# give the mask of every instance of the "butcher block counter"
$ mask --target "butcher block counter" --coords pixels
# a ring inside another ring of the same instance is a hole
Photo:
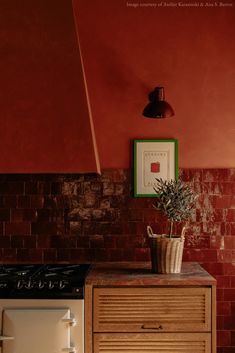
[[[144,353],[148,352],[155,353],[169,352],[186,353],[216,353],[216,299],[215,295],[216,287],[216,280],[203,269],[199,264],[186,262],[182,266],[182,272],[178,274],[151,274],[151,263],[105,263],[93,265],[91,270],[86,279],[85,292],[85,353],[111,353],[115,352],[122,353]]]

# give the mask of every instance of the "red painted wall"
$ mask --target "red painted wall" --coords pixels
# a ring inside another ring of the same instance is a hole
[[[130,140],[134,138],[179,138],[180,167],[234,167],[235,129],[234,117],[235,113],[234,97],[235,87],[235,72],[234,68],[235,56],[235,4],[229,1],[219,2],[217,7],[200,6],[195,7],[169,6],[156,7],[130,6],[130,4],[161,3],[161,1],[91,0],[73,0],[79,8],[79,17],[77,17],[88,82],[102,168],[113,167],[130,167],[130,155],[129,150]],[[171,103],[175,110],[175,117],[162,121],[143,118],[141,114],[144,107],[147,103],[147,94],[157,85],[165,86],[167,100]],[[233,6],[221,6],[222,3],[233,4]],[[178,4],[178,2],[165,2],[169,4]]]
[[[38,1],[26,0],[16,1],[0,0],[0,80],[1,84],[0,103],[0,172],[93,172],[97,170],[86,97],[73,15],[72,1],[63,0],[49,0]]]
[[[234,167],[235,127],[234,121],[235,109],[234,102],[235,80],[235,6],[221,6],[219,1],[217,7],[185,7],[173,2],[165,2],[176,6],[143,7],[144,1],[139,2],[122,0],[73,0],[82,48],[94,122],[102,168],[130,167],[130,140],[137,138],[179,138],[180,167]],[[1,54],[0,67],[2,88],[0,98],[0,172],[19,172],[94,171],[94,149],[81,69],[71,1],[57,0],[34,2],[27,0],[12,2],[2,0],[0,6],[0,28]],[[157,85],[165,86],[167,99],[175,109],[176,117],[161,121],[143,118],[141,113],[147,102],[147,94]],[[162,2],[151,2],[156,5]]]

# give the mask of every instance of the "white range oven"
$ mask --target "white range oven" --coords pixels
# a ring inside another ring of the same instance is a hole
[[[0,353],[60,353],[64,352],[79,353],[84,353],[84,285],[85,277],[89,269],[89,265],[85,264],[64,265],[0,265]]]

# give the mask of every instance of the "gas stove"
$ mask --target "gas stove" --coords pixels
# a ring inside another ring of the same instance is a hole
[[[43,265],[35,264],[27,265],[0,265],[0,298],[5,298],[25,299],[29,298],[38,299],[83,299],[84,295],[84,285],[86,274],[88,273],[90,266],[89,264],[69,264],[55,265],[49,264]]]

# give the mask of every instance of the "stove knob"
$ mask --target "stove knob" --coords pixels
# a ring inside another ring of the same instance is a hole
[[[17,282],[17,289],[22,289],[23,287],[23,283],[24,285],[23,281],[19,280]]]
[[[33,288],[33,284],[30,279],[27,283],[26,285],[25,283],[25,288],[28,289],[32,289]]]
[[[49,289],[53,289],[55,285],[54,284],[52,281],[49,281],[48,285]]]
[[[66,286],[65,282],[61,280],[60,282],[59,280],[59,289],[62,289]]]
[[[44,288],[45,284],[44,286],[44,281],[43,283],[40,279],[38,283],[38,288],[40,289]]]
[[[7,283],[0,283],[0,288],[6,288],[7,287]]]

